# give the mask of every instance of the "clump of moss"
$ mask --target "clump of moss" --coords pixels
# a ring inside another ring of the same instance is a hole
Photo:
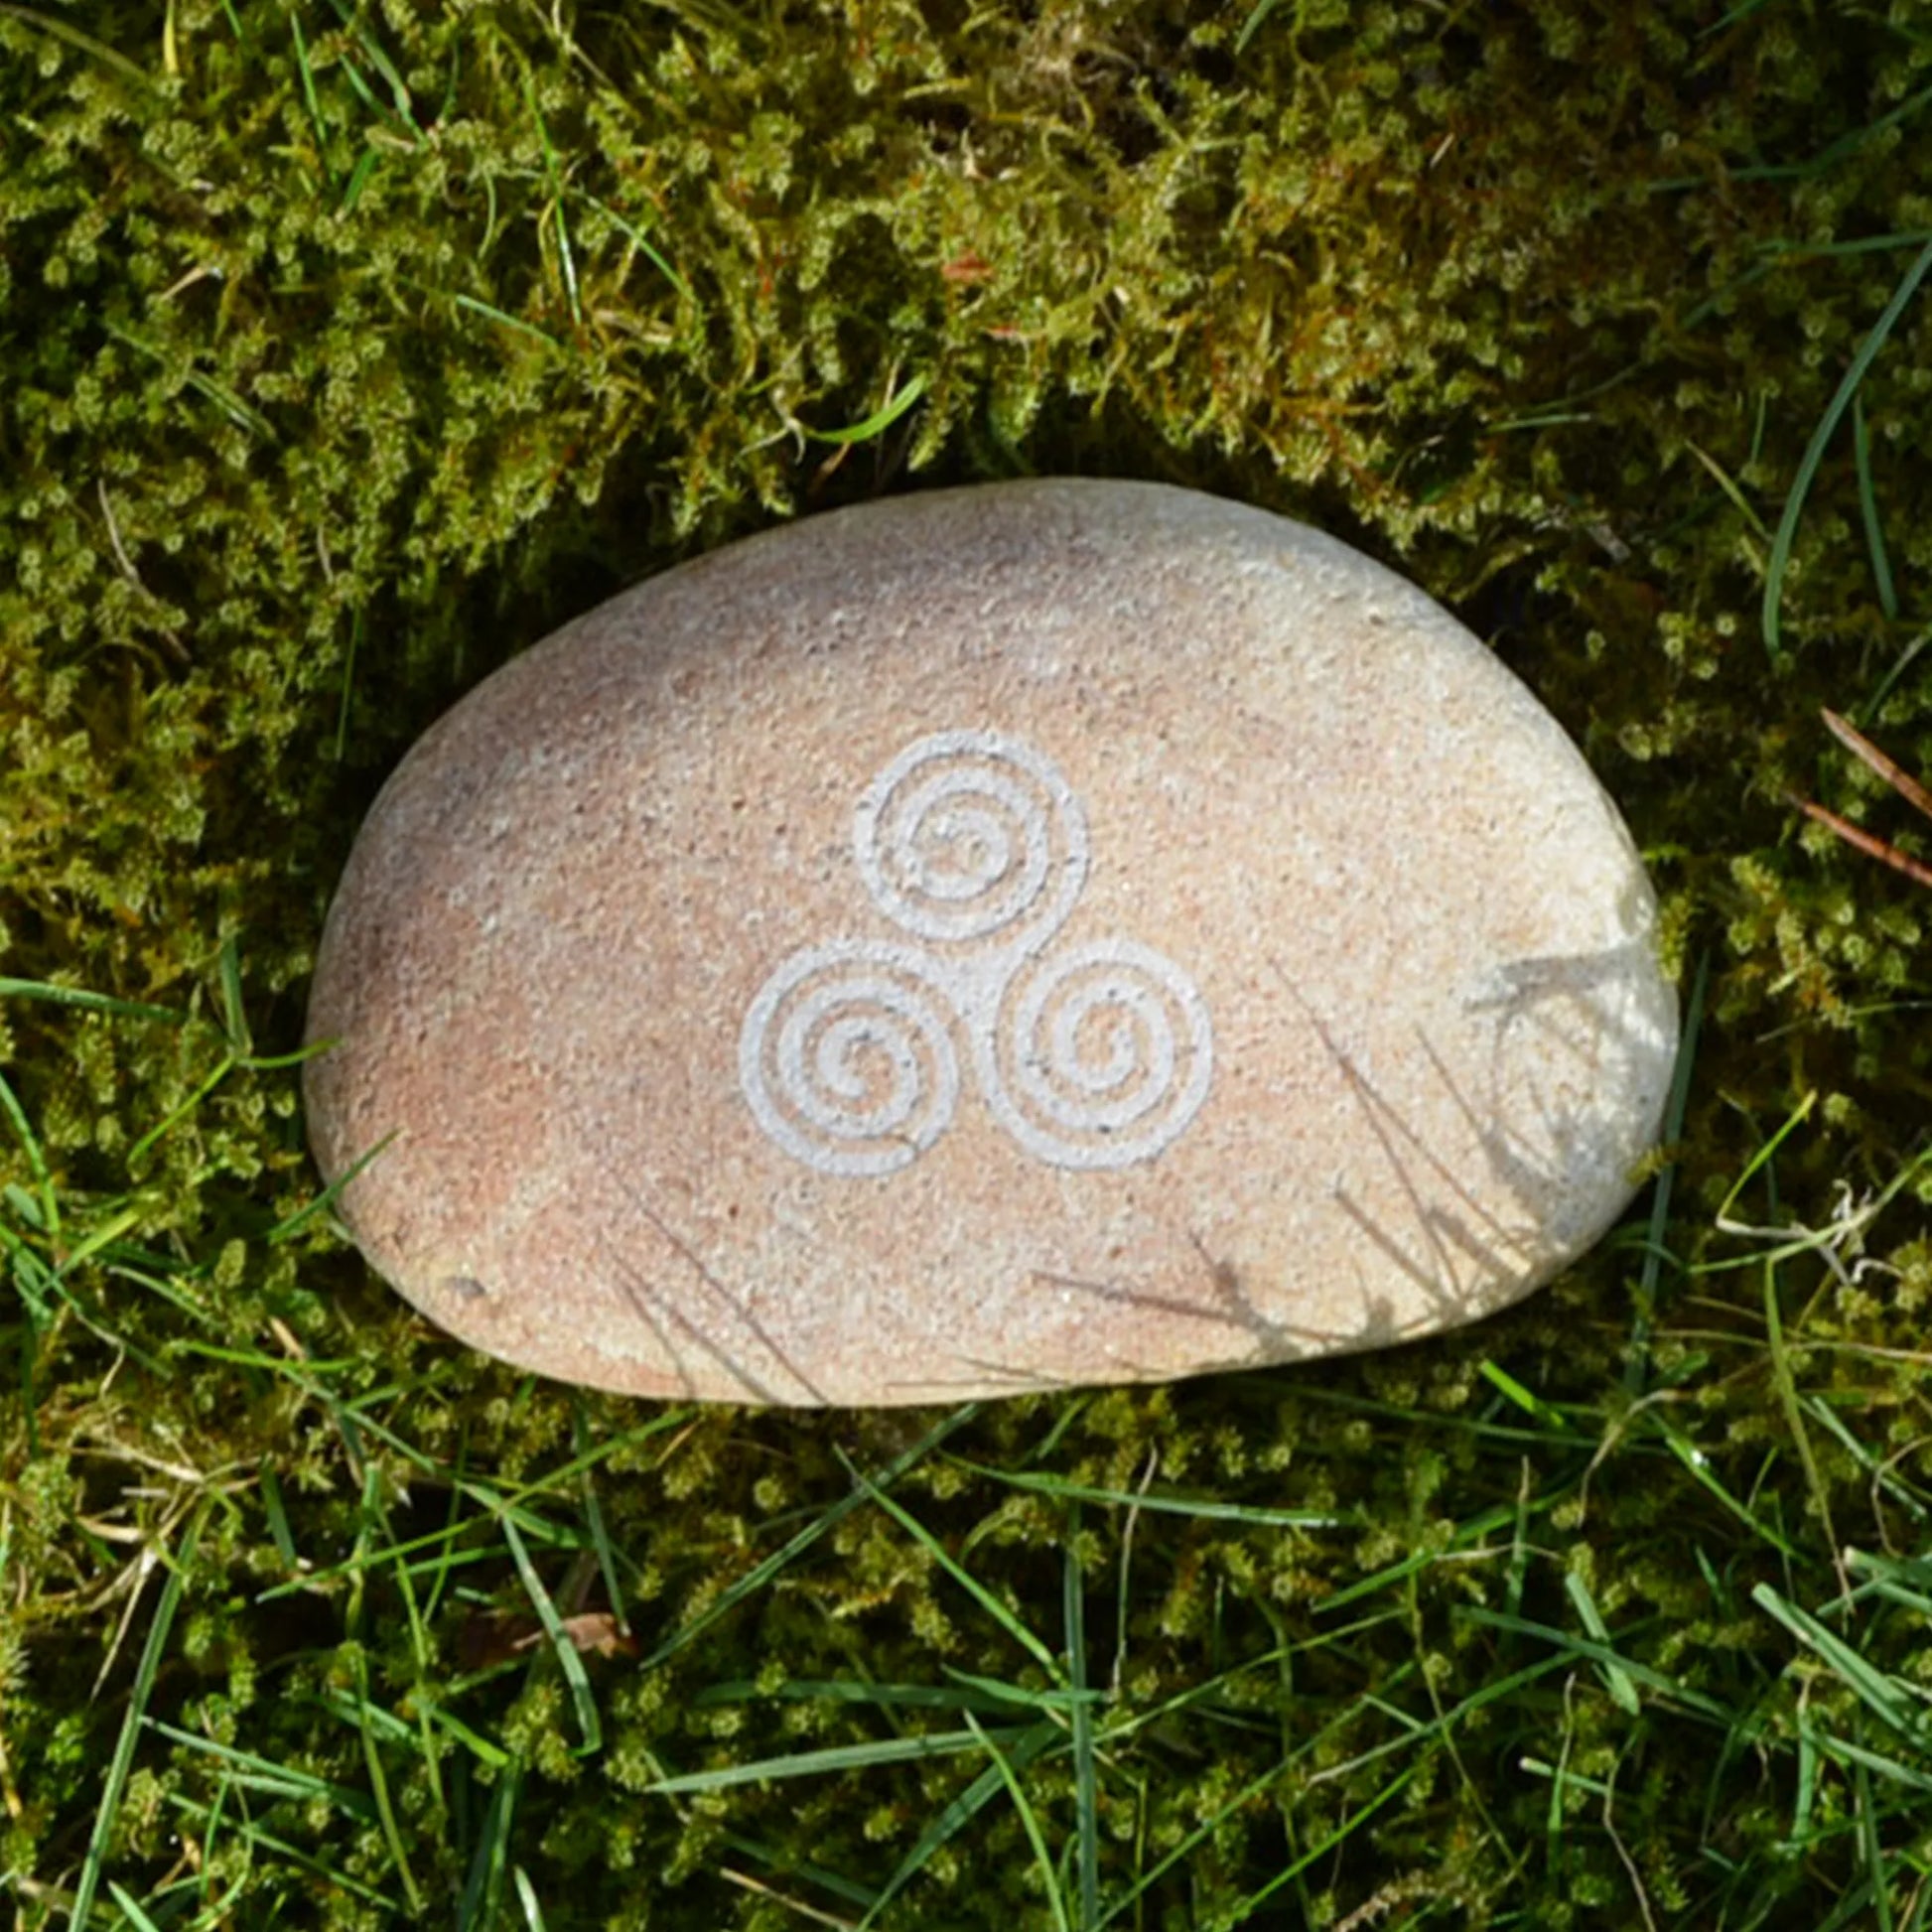
[[[1816,474],[1782,571],[1777,650],[1758,621],[1784,496],[1832,396],[1932,224],[1924,142],[1932,40],[1884,9],[1537,3],[1465,10],[1313,0],[1210,17],[1157,0],[587,11],[167,0],[82,27],[59,9],[0,8],[0,1063],[10,1403],[0,1410],[0,1859],[29,1927],[123,1891],[158,1924],[209,1919],[777,1927],[801,1904],[894,1925],[1042,1923],[1047,1886],[1154,1924],[1816,1924],[1922,1910],[1924,1416],[1922,901],[1792,819],[1792,788],[1912,836],[1815,725],[1817,705],[1860,706],[1901,761],[1932,766],[1932,691],[1917,666],[1932,546],[1932,319],[1908,304]],[[325,899],[378,778],[437,711],[508,654],[633,576],[763,522],[882,489],[1034,470],[1168,477],[1311,517],[1395,561],[1480,627],[1575,731],[1633,822],[1663,891],[1672,962],[1710,975],[1668,1208],[1502,1321],[1388,1358],[931,1418],[700,1415],[572,1396],[459,1351],[374,1286],[316,1209],[290,1056]]]

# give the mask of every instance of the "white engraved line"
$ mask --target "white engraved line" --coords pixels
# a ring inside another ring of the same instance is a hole
[[[1072,947],[1047,958],[1013,1010],[1010,1026],[985,1029],[976,1035],[980,1080],[987,1104],[1004,1129],[1026,1149],[1052,1165],[1087,1170],[1127,1166],[1153,1157],[1176,1140],[1205,1100],[1212,1076],[1211,1025],[1204,1001],[1189,975],[1163,954],[1130,939],[1112,938]],[[1096,1070],[1082,1066],[1079,1037],[1084,1025],[1112,1009],[1116,1052]],[[1119,1037],[1130,1019],[1143,1029],[1139,1080],[1124,1092],[1127,1074],[1115,1073]],[[1001,1074],[997,1054],[1004,1041],[1017,1060],[1017,1086],[1040,1120],[1022,1110]],[[1042,1043],[1039,1026],[1056,991],[1093,975],[1053,1018]]]
[[[945,1130],[955,1109],[960,1085],[944,990],[918,984],[928,977],[920,950],[897,942],[836,942],[794,953],[766,981],[748,1012],[740,1042],[740,1079],[760,1128],[788,1154],[825,1173],[859,1175],[889,1173],[907,1165]],[[855,1048],[867,1045],[885,1053],[894,1074],[890,1096],[868,1109],[863,1104],[869,1084],[855,1062]],[[918,1078],[921,1046],[932,1070],[929,1080]],[[776,1061],[767,1072],[767,1049]]]
[[[1034,911],[1060,855],[1052,895],[1035,918],[1041,936],[1063,923],[1084,884],[1089,856],[1084,812],[1060,771],[1032,748],[993,732],[948,732],[917,741],[887,765],[866,790],[855,813],[853,851],[875,905],[901,928],[932,940],[982,939]],[[935,836],[943,848],[977,829],[986,853],[976,869],[935,868],[923,846]],[[1012,860],[1016,833],[1021,857],[1017,869]]]
[[[1032,748],[996,732],[945,732],[907,746],[869,785],[854,816],[854,856],[876,906],[902,929],[939,941],[980,940],[972,950],[938,953],[903,940],[840,940],[794,952],[767,979],[748,1009],[740,1039],[740,1078],[758,1124],[787,1154],[819,1172],[848,1175],[886,1174],[908,1165],[943,1133],[956,1108],[961,1080],[952,1033],[964,1031],[988,1111],[1020,1146],[1051,1166],[1080,1170],[1114,1169],[1152,1158],[1180,1135],[1205,1099],[1212,1079],[1211,1023],[1195,982],[1168,956],[1123,936],[1052,948],[1085,881],[1088,859],[1084,811],[1057,767]],[[989,800],[1011,812],[1016,839]],[[930,842],[947,862],[935,867],[925,849]]]

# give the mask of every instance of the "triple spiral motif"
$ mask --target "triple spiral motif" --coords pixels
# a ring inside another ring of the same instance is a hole
[[[826,1174],[879,1176],[909,1165],[944,1133],[957,1108],[966,1062],[994,1119],[1027,1152],[1059,1169],[1112,1170],[1150,1159],[1175,1141],[1205,1100],[1213,1072],[1207,1007],[1188,973],[1156,949],[1119,936],[1055,945],[1088,877],[1086,813],[1057,766],[1032,747],[995,731],[947,731],[920,739],[894,758],[866,788],[854,816],[854,859],[875,906],[897,930],[896,937],[836,939],[791,953],[764,982],[748,1009],[740,1036],[740,1075],[748,1102],[762,1131],[790,1156]]]

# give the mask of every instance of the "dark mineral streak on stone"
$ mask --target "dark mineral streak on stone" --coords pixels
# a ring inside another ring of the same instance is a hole
[[[1255,509],[1160,485],[1044,481],[904,497],[788,526],[651,580],[585,616],[496,674],[424,735],[371,810],[332,908],[313,991],[310,1037],[342,1040],[306,1068],[312,1142],[329,1178],[394,1133],[341,1202],[370,1262],[434,1319],[490,1353],[558,1377],[646,1394],[785,1403],[901,1403],[1187,1373],[1381,1345],[1477,1318],[1545,1281],[1614,1220],[1659,1122],[1676,1042],[1676,1003],[1656,964],[1652,895],[1618,816],[1555,722],[1485,648],[1415,588],[1326,536]]]

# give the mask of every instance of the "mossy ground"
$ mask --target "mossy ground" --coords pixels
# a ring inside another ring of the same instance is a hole
[[[1911,819],[1818,725],[1821,702],[1852,712],[1908,767],[1932,765],[1932,292],[1907,289],[1932,232],[1932,5],[1588,0],[1185,7],[1179,0],[669,0],[660,5],[37,1],[0,7],[0,1233],[7,1259],[0,1446],[0,1876],[18,1925],[628,1927],[1923,1927],[1932,1922],[1932,1243],[1926,1238],[1927,897],[1797,818],[1794,788],[1911,841]],[[291,1062],[323,908],[362,808],[407,743],[492,665],[628,579],[772,520],[882,490],[1033,471],[1170,478],[1309,517],[1397,564],[1485,633],[1575,732],[1646,848],[1700,1035],[1666,1191],[1558,1286],[1472,1332],[1357,1362],[922,1415],[754,1415],[573,1396],[452,1346],[372,1282],[315,1207]],[[1839,416],[1832,399],[1895,295],[1896,321]]]

